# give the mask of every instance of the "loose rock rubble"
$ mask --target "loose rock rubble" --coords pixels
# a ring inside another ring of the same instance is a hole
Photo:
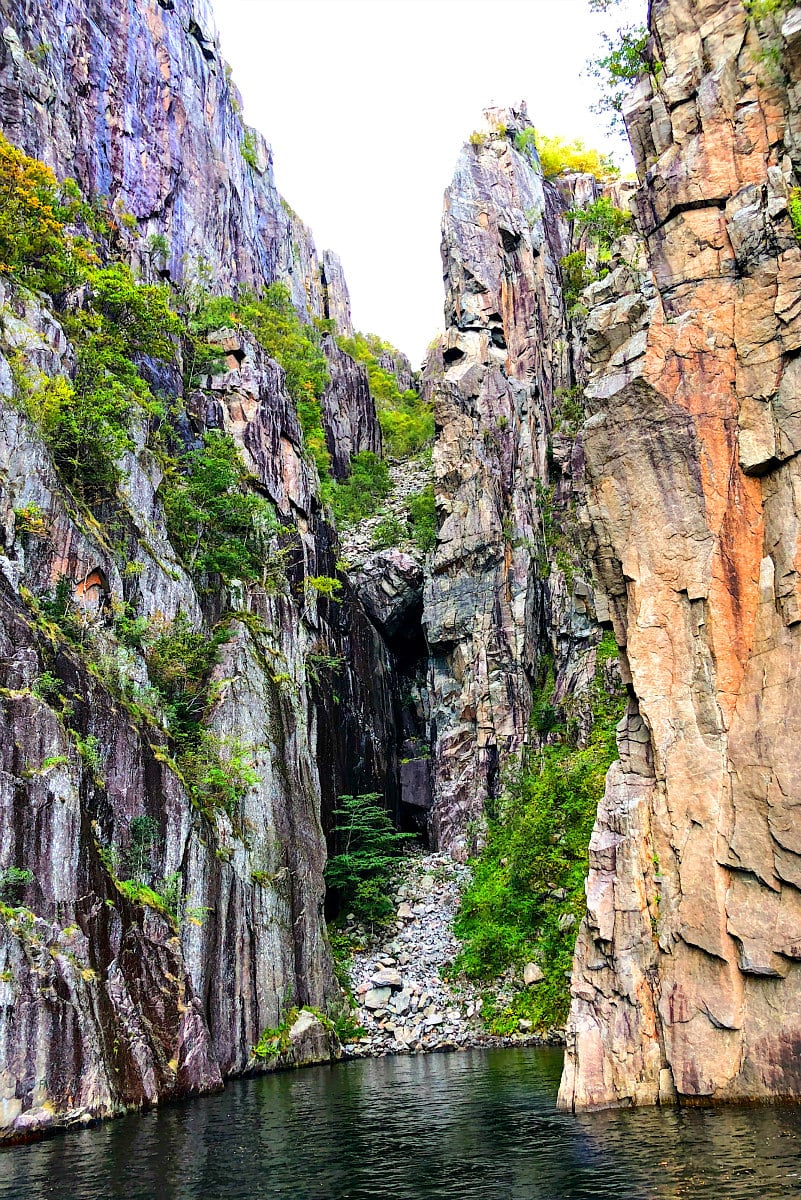
[[[389,471],[393,486],[393,490],[379,511],[352,528],[343,530],[340,536],[343,557],[356,572],[375,551],[374,538],[377,526],[388,517],[396,517],[404,526],[408,519],[407,502],[410,496],[417,494],[432,482],[432,469],[429,453],[424,452],[417,457],[390,464]],[[423,557],[412,541],[410,529],[409,536],[399,542],[398,548],[419,560]]]
[[[460,947],[452,928],[461,890],[470,870],[444,853],[411,856],[392,898],[396,908],[397,921],[362,951],[355,954],[351,967],[351,983],[358,1007],[355,1017],[366,1033],[358,1042],[345,1047],[349,1056],[379,1056],[383,1054],[449,1050],[474,1046],[540,1044],[543,1039],[523,1032],[517,1036],[499,1037],[488,1034],[481,1018],[482,1001],[479,989],[463,978],[451,979],[450,967]]]

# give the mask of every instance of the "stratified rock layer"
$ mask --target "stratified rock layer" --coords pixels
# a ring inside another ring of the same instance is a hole
[[[584,429],[589,533],[599,582],[629,667],[634,695],[619,763],[610,773],[589,853],[588,914],[577,944],[567,1058],[559,1102],[566,1106],[797,1096],[801,1093],[801,774],[798,769],[801,684],[799,581],[798,351],[801,347],[801,251],[788,215],[788,199],[797,180],[799,12],[788,14],[783,30],[770,18],[759,32],[740,0],[654,0],[650,18],[659,75],[638,85],[625,114],[641,178],[635,205],[647,255],[637,268],[622,266],[588,292],[589,419]],[[770,68],[769,47],[779,52],[780,68]]]

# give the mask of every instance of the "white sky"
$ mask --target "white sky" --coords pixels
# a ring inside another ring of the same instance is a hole
[[[596,83],[584,75],[586,62],[598,49],[601,28],[610,28],[610,20],[590,13],[588,0],[212,0],[223,49],[243,96],[246,121],[260,130],[273,145],[278,189],[312,228],[318,249],[331,248],[340,254],[349,286],[356,328],[381,335],[407,353],[416,367],[442,324],[443,294],[439,231],[443,193],[449,183],[460,148],[480,122],[483,107],[527,100],[530,118],[543,132],[578,137],[606,152],[620,147],[606,132],[604,120],[588,111],[597,98]],[[642,15],[645,0],[626,0],[612,19],[614,25]]]

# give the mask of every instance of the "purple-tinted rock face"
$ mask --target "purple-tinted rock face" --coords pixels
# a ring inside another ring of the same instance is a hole
[[[532,699],[531,675],[543,653],[555,658],[557,695],[586,685],[598,632],[588,601],[589,620],[577,623],[575,585],[591,593],[580,577],[588,570],[575,539],[564,539],[561,560],[545,543],[545,497],[556,515],[569,512],[573,496],[572,439],[555,455],[554,398],[571,387],[579,368],[563,306],[559,259],[570,250],[569,228],[562,215],[575,189],[598,190],[594,179],[574,175],[562,194],[543,179],[537,161],[515,148],[515,135],[529,126],[524,110],[487,110],[485,131],[464,147],[445,198],[442,251],[446,288],[446,334],[425,368],[424,387],[434,404],[438,431],[433,457],[440,529],[425,584],[423,623],[431,652],[432,717],[435,724],[433,836],[437,844],[463,857],[475,843],[486,800],[498,793],[504,765],[527,741]],[[564,566],[570,559],[574,578],[568,586]]]
[[[337,575],[338,541],[324,517],[319,484],[281,368],[242,330],[224,330],[213,339],[227,366],[188,394],[181,433],[191,446],[210,428],[232,435],[257,492],[273,501],[280,526],[270,543],[277,572],[259,582],[199,591],[170,544],[161,498],[162,468],[149,448],[146,418],[134,429],[134,447],[123,456],[112,532],[71,500],[33,423],[21,411],[15,379],[69,376],[76,356],[48,300],[0,283],[0,882],[11,867],[28,872],[0,908],[0,1139],[20,1137],[220,1085],[226,1076],[254,1067],[252,1051],[264,1028],[278,1026],[295,1005],[327,1009],[340,1004],[323,921],[325,842],[322,825],[342,792],[377,792],[398,800],[393,664],[385,645],[346,582],[336,603],[306,582]],[[91,0],[61,0],[48,6],[13,0],[3,5],[0,45],[0,126],[12,141],[113,206],[126,256],[146,276],[223,292],[285,280],[304,318],[329,317],[350,334],[349,300],[339,260],[326,254],[322,270],[310,234],[275,191],[269,147],[240,123],[238,98],[219,54],[207,5],[136,0],[114,7]],[[228,808],[197,804],[172,756],[160,717],[147,712],[148,670],[141,650],[121,643],[114,621],[125,605],[158,631],[180,614],[205,631],[229,614],[203,720],[226,768],[240,753],[250,766],[243,794]],[[332,381],[323,403],[336,470],[344,475],[352,452],[380,449],[380,432],[363,371],[327,338]],[[66,577],[83,629],[72,645],[38,616],[34,600]],[[324,1029],[302,1019],[291,1039],[291,1064],[329,1054]],[[151,830],[144,881],[156,891],[119,887],[130,874],[134,842],[143,828]],[[181,396],[183,363],[143,366],[160,392]],[[19,513],[37,513],[33,528]]]
[[[321,399],[321,405],[327,445],[331,456],[333,476],[338,480],[344,479],[349,472],[350,459],[355,454],[365,451],[380,455],[382,448],[381,430],[377,418],[374,400],[370,393],[366,369],[340,349],[332,335],[326,335],[322,343],[328,366],[330,381]]]

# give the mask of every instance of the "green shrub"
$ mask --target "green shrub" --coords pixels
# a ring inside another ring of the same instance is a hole
[[[602,256],[608,254],[613,243],[621,236],[628,231],[632,223],[632,214],[615,206],[607,197],[602,196],[584,208],[568,210],[565,214],[566,218],[573,221],[576,232],[586,233],[590,241],[597,246]]]
[[[75,214],[71,200],[74,194],[68,184],[59,185],[52,171],[42,163],[29,157],[15,147],[0,132],[0,276],[11,275],[30,286],[52,293],[58,293],[80,281],[87,266],[96,259],[89,243],[68,233],[64,226]]]
[[[585,254],[581,251],[577,251],[562,258],[559,263],[562,274],[562,289],[564,302],[568,312],[577,305],[583,291],[596,277],[587,267]]]
[[[437,541],[437,518],[433,483],[425,487],[420,493],[410,496],[407,502],[412,525],[412,536],[419,550],[424,554],[434,549]]]
[[[279,1057],[289,1049],[289,1031],[297,1018],[298,1014],[298,1007],[292,1007],[286,1014],[281,1024],[277,1027],[272,1028],[268,1027],[263,1030],[258,1043],[254,1046],[252,1051],[253,1057],[263,1061],[270,1061]]]
[[[47,671],[40,674],[33,684],[32,693],[49,704],[59,704],[63,699],[63,682],[51,672]]]
[[[463,894],[454,930],[463,944],[455,966],[471,978],[489,981],[533,958],[542,967],[546,978],[530,992],[519,995],[510,1007],[487,1002],[485,1015],[496,1032],[507,1032],[525,1015],[540,1030],[562,1023],[567,1015],[569,992],[567,983],[578,924],[584,912],[584,883],[588,866],[588,846],[608,768],[616,757],[615,727],[625,703],[624,695],[607,695],[600,663],[606,660],[601,653],[591,692],[594,725],[586,748],[579,748],[565,740],[528,753],[509,777],[503,797],[489,816],[486,847],[472,863],[472,877]],[[557,714],[552,707],[552,675],[535,698],[534,712],[539,715],[540,733],[557,729]],[[560,930],[559,918],[568,912],[576,918],[574,926]],[[541,719],[548,708],[551,712],[545,722]]]
[[[339,852],[328,860],[325,871],[326,882],[333,891],[342,910],[354,913],[358,920],[370,925],[384,925],[394,916],[394,909],[388,893],[404,847],[414,836],[395,831],[389,815],[379,802],[381,798],[378,794],[339,797],[340,807],[333,813],[337,821],[332,831]]]
[[[179,613],[171,624],[164,626],[146,648],[146,661],[150,680],[159,695],[172,738],[179,743],[196,740],[208,699],[208,678],[213,667],[219,659],[219,648],[227,635],[226,630],[217,630],[211,637],[204,631],[195,631],[184,613]]]
[[[236,740],[220,738],[205,727],[203,721],[209,702],[209,676],[219,657],[219,648],[228,635],[223,627],[210,636],[205,631],[195,631],[185,616],[180,613],[171,625],[165,627],[146,647],[146,659],[150,681],[158,694],[178,768],[195,808],[211,816],[215,810],[222,810],[233,820],[240,802],[257,777],[251,766],[251,756]]]
[[[797,239],[801,242],[801,188],[795,187],[790,189],[788,200],[788,209],[793,231]]]
[[[209,431],[204,434],[202,447],[169,464],[160,489],[170,540],[189,571],[219,576],[225,581],[236,579],[251,581],[264,580],[271,571],[268,549],[270,539],[279,527],[273,506],[267,499],[249,490],[247,473],[237,447],[230,435],[217,431]]]
[[[379,366],[379,357],[385,352],[396,355],[395,349],[374,335],[365,335],[357,332],[350,338],[338,337],[336,342],[342,350],[364,366],[367,372],[370,390],[375,402],[386,450],[390,455],[403,458],[417,452],[434,437],[433,410],[415,390],[400,391],[395,375]]]
[[[651,62],[647,55],[649,32],[644,26],[631,26],[617,32],[616,36],[602,35],[606,44],[606,53],[599,56],[589,64],[590,73],[598,79],[601,87],[601,97],[593,111],[610,116],[612,125],[619,126],[621,122],[620,116],[624,100],[632,84],[645,72],[659,73],[661,64]]]
[[[154,819],[147,815],[141,815],[131,819],[129,827],[130,842],[127,857],[127,868],[131,878],[143,881],[150,877],[152,852],[159,840],[159,828]]]
[[[393,488],[387,464],[371,451],[363,451],[351,457],[349,477],[343,482],[333,485],[331,496],[332,509],[338,525],[352,525],[373,514]]]
[[[397,547],[408,535],[408,526],[393,514],[389,514],[376,524],[372,534],[372,545],[374,549],[379,550]]]
[[[242,157],[245,161],[252,169],[256,169],[258,164],[255,133],[250,129],[246,129],[243,134],[242,140],[240,147]]]
[[[34,880],[33,872],[29,869],[10,866],[0,873],[0,901],[13,906],[17,906],[21,904],[23,894],[25,890]]]
[[[151,887],[136,879],[115,881],[118,888],[133,903],[144,905],[153,909],[169,919],[173,925],[177,925],[182,891],[180,874],[176,872],[161,881],[158,889]]]
[[[533,151],[538,154],[543,176],[548,179],[553,178],[564,172],[593,174],[597,179],[606,179],[618,173],[611,160],[592,148],[587,147],[581,139],[567,140],[559,136],[549,136],[533,129],[527,129],[520,132],[515,139],[515,145],[519,152],[530,158]]]
[[[217,809],[224,812],[235,822],[239,805],[249,789],[259,780],[252,766],[252,755],[235,739],[223,739],[201,727],[193,740],[184,742],[178,756],[178,766],[194,805],[209,816]]]
[[[55,465],[68,486],[91,503],[114,493],[119,477],[119,458],[134,446],[129,427],[134,411],[153,412],[158,406],[132,360],[138,355],[164,359],[173,355],[180,324],[169,304],[169,293],[165,288],[138,284],[128,267],[118,263],[102,268],[88,268],[83,275],[88,287],[85,307],[63,315],[62,322],[78,353],[74,381],[59,376],[32,381],[21,375],[17,381],[21,402],[53,454]]]

